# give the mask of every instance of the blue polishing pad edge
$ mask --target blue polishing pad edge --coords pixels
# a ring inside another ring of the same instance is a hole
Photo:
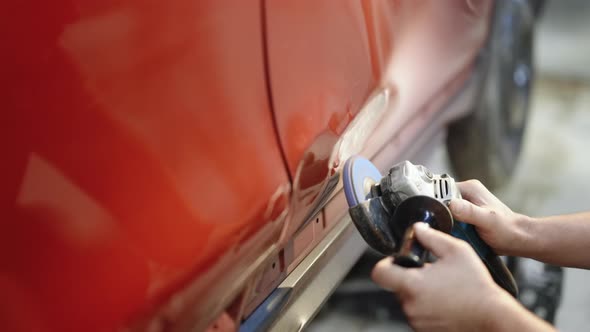
[[[369,193],[365,192],[365,180],[367,177],[371,179],[376,183],[378,183],[382,176],[378,169],[368,160],[359,156],[353,156],[346,161],[343,170],[343,186],[347,202],[350,208],[366,200]]]

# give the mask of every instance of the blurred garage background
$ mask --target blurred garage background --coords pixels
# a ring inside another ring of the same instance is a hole
[[[528,125],[524,150],[517,172],[509,185],[496,193],[504,201],[514,210],[525,214],[540,216],[576,212],[590,209],[588,189],[590,185],[590,156],[588,148],[590,144],[590,2],[585,0],[554,1],[547,2],[536,36],[535,50],[537,70],[537,79],[535,84],[531,114]],[[394,311],[368,313],[338,304],[337,298],[332,300],[318,316],[311,327],[310,331],[405,331],[410,329],[401,321],[401,313]],[[590,271],[575,269],[565,269],[561,304],[556,317],[556,327],[562,331],[578,331],[590,325]],[[446,172],[450,169],[444,149],[441,145],[431,159],[423,162],[436,172]],[[353,284],[345,283],[336,293],[337,297],[347,293],[347,288],[367,288],[367,294],[371,294],[371,283],[360,283]],[[383,299],[375,298],[374,303]],[[372,311],[371,306],[364,311]]]

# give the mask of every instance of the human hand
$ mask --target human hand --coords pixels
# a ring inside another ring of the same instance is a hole
[[[527,237],[527,229],[530,218],[524,215],[516,213],[504,204],[496,197],[478,180],[470,180],[463,182],[456,183],[464,199],[453,199],[449,207],[454,217],[458,220],[474,225],[480,237],[499,254],[504,255],[518,255],[523,247]]]
[[[417,331],[480,331],[486,329],[490,321],[499,318],[491,316],[488,308],[499,301],[503,304],[515,302],[506,292],[496,285],[479,257],[467,243],[430,228],[425,223],[418,223],[414,225],[417,238],[420,243],[438,257],[437,261],[420,268],[404,268],[394,264],[391,257],[381,260],[372,271],[372,279],[383,288],[393,291],[398,295],[409,323]]]

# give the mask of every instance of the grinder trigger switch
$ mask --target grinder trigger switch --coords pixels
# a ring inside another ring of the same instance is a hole
[[[434,174],[423,166],[404,161],[393,166],[384,177],[369,160],[356,156],[346,160],[343,171],[343,186],[351,218],[362,237],[373,249],[385,255],[394,255],[396,264],[407,267],[421,267],[428,258],[428,253],[415,238],[412,225],[416,222],[425,222],[432,227],[469,243],[484,263],[495,281],[516,298],[518,289],[512,275],[500,258],[478,235],[473,225],[454,220],[447,206],[452,198],[461,198],[460,192],[453,178],[446,174]]]

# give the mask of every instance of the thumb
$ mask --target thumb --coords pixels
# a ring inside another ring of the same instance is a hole
[[[431,228],[426,224],[422,222],[419,222],[414,224],[415,232],[416,236],[421,245],[433,253],[438,257],[441,258],[446,256],[453,251],[458,246],[461,241],[453,237],[452,236]]]
[[[495,221],[496,214],[488,209],[478,206],[466,200],[460,199],[453,199],[451,202],[449,207],[455,219],[474,225],[478,227],[484,227]]]
[[[401,294],[405,293],[408,286],[411,282],[413,269],[406,269],[394,264],[393,263],[392,257],[386,257],[377,263],[373,269],[370,277],[380,286],[385,289]]]

